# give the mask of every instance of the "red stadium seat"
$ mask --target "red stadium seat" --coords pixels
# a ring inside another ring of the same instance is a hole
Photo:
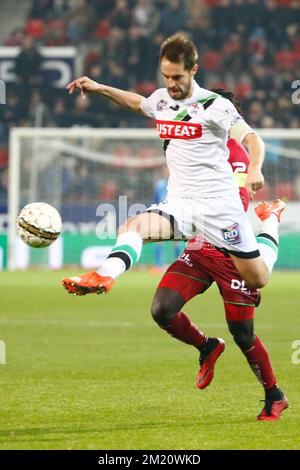
[[[212,71],[214,71],[220,69],[222,65],[222,53],[213,50],[209,50],[204,53],[204,61],[203,65],[205,70]]]
[[[90,51],[92,52],[88,52],[85,58],[85,68],[87,68],[96,63],[99,63],[100,61],[101,56],[100,52],[96,51]]]
[[[45,24],[44,20],[40,19],[32,19],[27,21],[26,26],[26,34],[34,38],[39,39],[43,38],[45,35]]]
[[[0,147],[0,168],[6,168],[8,164],[8,151],[7,147]]]
[[[101,201],[112,201],[116,199],[117,197],[117,186],[116,182],[112,181],[104,183],[103,184],[100,188],[100,192],[99,197]]]
[[[47,45],[50,46],[59,46],[67,44],[68,42],[66,31],[67,30],[65,21],[61,19],[56,19],[47,22]]]
[[[298,54],[293,51],[279,51],[276,55],[276,62],[277,68],[281,69],[282,70],[290,70],[294,68],[298,59],[297,55]]]
[[[293,183],[287,182],[279,182],[275,187],[275,198],[285,199],[288,200],[293,200],[297,199],[297,197],[295,189]]]
[[[222,0],[205,0],[205,5],[209,6],[207,7],[212,7],[219,6],[219,5],[221,1]]]
[[[229,89],[229,85],[225,82],[218,81],[216,82],[212,82],[210,88],[211,89],[213,89],[222,88],[226,90]]]
[[[237,84],[235,88],[235,94],[238,98],[243,99],[248,95],[251,90],[251,84],[249,83],[239,83],[241,84]]]
[[[300,38],[298,39],[297,39],[295,44],[294,47],[293,52],[294,52],[296,57],[299,62],[300,58]]]
[[[291,0],[276,0],[276,2],[277,6],[281,7],[285,7],[290,6],[291,2]]]
[[[144,96],[150,96],[156,89],[157,88],[155,83],[153,82],[147,81],[143,81],[136,84],[136,92]]]
[[[108,22],[103,20],[102,20],[98,22],[92,34],[92,37],[97,38],[103,39],[107,38],[110,32],[110,26]]]

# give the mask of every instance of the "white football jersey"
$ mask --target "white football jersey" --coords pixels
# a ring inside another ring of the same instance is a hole
[[[141,106],[143,113],[156,120],[158,134],[164,142],[163,144],[170,174],[168,185],[168,197],[189,197],[196,198],[220,196],[225,193],[238,193],[238,188],[230,165],[228,161],[229,152],[227,147],[228,133],[236,125],[244,124],[248,132],[252,132],[234,106],[230,101],[208,90],[202,88],[195,82],[192,96],[184,100],[172,100],[166,88],[157,89],[150,97],[142,99]],[[205,109],[205,104],[213,99],[212,104]]]

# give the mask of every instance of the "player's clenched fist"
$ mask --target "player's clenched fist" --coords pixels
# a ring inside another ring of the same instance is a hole
[[[249,165],[248,175],[246,183],[246,188],[247,188],[249,192],[250,198],[252,201],[254,194],[255,196],[256,192],[264,186],[264,178],[262,173],[260,169],[251,169]]]
[[[99,84],[96,82],[85,76],[83,76],[69,83],[65,88],[69,90],[69,94],[71,94],[77,89],[81,90],[80,91],[81,97],[84,98],[86,97],[86,93],[96,93],[99,89]]]

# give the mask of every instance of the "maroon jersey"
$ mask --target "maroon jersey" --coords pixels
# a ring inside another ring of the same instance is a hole
[[[197,238],[190,241],[186,248],[176,261],[169,267],[160,282],[159,287],[169,288],[179,293],[186,302],[195,296],[204,293],[210,286],[214,282],[216,282],[224,302],[227,321],[243,321],[254,317],[254,308],[259,305],[260,299],[260,294],[259,290],[247,288],[244,281],[240,276],[232,260],[207,242],[201,247],[200,240],[197,248]],[[245,211],[248,209],[249,199],[248,193],[245,187],[245,183],[249,162],[248,154],[242,145],[234,139],[229,139],[228,146],[230,153],[229,161],[236,176],[240,189],[240,194]]]
[[[229,138],[227,144],[230,153],[228,160],[236,177],[237,183],[239,187],[240,196],[243,204],[244,210],[247,211],[249,204],[249,197],[248,192],[245,186],[248,171],[249,161],[248,153],[242,144],[233,138]],[[212,256],[218,258],[223,258],[227,257],[223,253],[207,242],[202,240],[201,247],[197,248],[197,238],[193,238],[187,245],[186,250],[191,250],[192,255],[197,259],[197,253],[206,256]],[[199,240],[198,243],[200,245]]]
[[[228,160],[236,177],[237,183],[239,187],[240,195],[245,211],[249,210],[248,209],[249,203],[249,195],[247,190],[245,186],[248,172],[249,162],[249,156],[247,151],[241,143],[231,137],[227,142],[227,146],[230,152]]]

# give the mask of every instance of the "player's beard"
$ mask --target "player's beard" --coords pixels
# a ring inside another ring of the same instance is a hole
[[[192,78],[185,86],[180,86],[178,85],[174,86],[176,87],[168,88],[168,92],[171,98],[175,100],[183,100],[189,96],[191,91],[192,85]]]

